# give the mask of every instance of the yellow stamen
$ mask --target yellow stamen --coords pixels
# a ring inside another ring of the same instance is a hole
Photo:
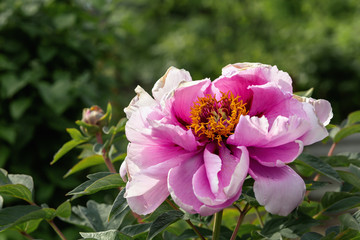
[[[240,115],[246,115],[248,112],[245,106],[247,104],[240,100],[239,101],[239,96],[234,97],[234,96],[230,91],[226,93],[222,93],[220,100],[216,100],[215,96],[208,94],[204,97],[200,98],[196,101],[191,109],[191,116],[192,124],[187,126],[189,129],[193,129],[194,133],[199,137],[204,136],[212,141],[217,140],[219,145],[221,146],[221,142],[226,138],[232,134],[233,134],[236,126],[239,121]]]

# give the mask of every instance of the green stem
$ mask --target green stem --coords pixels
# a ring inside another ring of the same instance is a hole
[[[102,155],[105,163],[107,167],[111,173],[117,173],[117,172],[114,167],[114,166],[108,156],[107,152],[105,148],[103,148],[102,151]],[[103,144],[102,136],[101,132],[97,132],[96,135],[97,142],[100,144]]]
[[[255,207],[255,212],[259,221],[262,228],[264,227],[264,224],[261,216],[259,212],[257,207]]]
[[[240,211],[240,215],[238,219],[237,224],[230,239],[231,240],[235,240],[239,229],[247,213],[251,208],[251,206],[247,203],[242,211],[237,205],[233,205]]]
[[[198,236],[200,239],[205,240],[206,240],[195,226],[194,224],[193,226],[193,224],[189,219],[184,221],[188,222],[187,223],[193,230]],[[179,208],[168,199],[166,199],[166,201],[170,206],[176,210],[179,210]]]
[[[222,219],[223,210],[220,211],[216,213],[215,214],[214,220],[213,231],[212,240],[218,240],[220,236],[220,230]]]
[[[49,220],[48,222],[50,225],[55,231],[62,240],[67,240],[66,238],[61,231],[56,225],[53,221],[54,220]]]
[[[35,238],[32,237],[27,233],[23,231],[20,231],[21,235],[22,235],[28,239],[32,240]]]

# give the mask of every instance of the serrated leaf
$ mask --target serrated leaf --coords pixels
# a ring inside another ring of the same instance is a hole
[[[4,194],[27,201],[28,203],[32,203],[32,194],[29,189],[25,186],[20,184],[8,184],[4,185],[1,185],[0,188],[0,194]]]
[[[105,240],[120,240],[132,239],[128,237],[124,235],[123,235],[116,230],[107,230],[109,231],[95,232],[87,233],[83,232],[80,232],[80,234],[84,239],[88,239]],[[120,239],[120,234],[122,235]]]
[[[29,205],[25,206],[19,205],[17,206],[9,207],[1,209],[0,212],[0,231],[2,231],[6,229],[17,225],[31,220],[40,219],[45,219],[48,217],[48,213],[39,207],[37,206]]]
[[[110,212],[109,215],[108,219],[110,220],[115,216],[116,216],[126,209],[128,205],[127,202],[126,198],[124,198],[125,190],[125,188],[121,190],[116,198],[117,199],[115,199]]]
[[[359,133],[360,131],[360,124],[353,124],[355,125],[348,126],[341,129],[337,132],[334,138],[334,142],[337,143],[339,142],[346,137],[356,133]]]
[[[51,165],[58,161],[61,157],[74,148],[79,145],[86,142],[86,140],[74,140],[74,139],[67,142],[59,149],[57,153],[55,153],[54,157],[51,163],[50,163]]]
[[[55,215],[59,217],[66,218],[70,217],[71,213],[71,204],[69,200],[66,201],[59,206],[58,207],[55,212]]]
[[[89,180],[85,182],[68,193],[66,194],[69,195],[86,195],[95,193],[99,191],[104,190],[125,186],[125,184],[118,173],[101,172],[94,174],[88,175]]]
[[[104,162],[104,160],[102,156],[97,154],[85,158],[80,161],[71,168],[64,176],[65,177],[87,168],[101,164],[105,163]]]
[[[152,239],[167,227],[173,223],[177,221],[183,217],[184,213],[180,211],[173,210],[164,213],[161,215],[151,224],[149,232],[147,239],[150,240]]]
[[[336,171],[330,165],[323,161],[321,159],[306,153],[302,153],[297,159],[295,162],[296,163],[300,164],[304,164],[311,167],[316,171],[340,183],[342,182],[342,180]]]
[[[142,233],[148,232],[150,228],[152,223],[145,223],[141,224],[131,225],[126,226],[119,231],[126,235],[132,237],[134,237]]]
[[[348,213],[345,214],[340,216],[339,218],[341,223],[344,229],[345,228],[349,228],[355,230],[360,231],[360,225],[353,216],[352,216]]]
[[[82,134],[78,129],[74,128],[67,128],[66,131],[68,132],[72,139],[77,140],[83,140],[88,139],[82,135]]]
[[[358,111],[353,112],[348,115],[347,122],[346,126],[349,126],[354,124],[360,122],[360,110]]]

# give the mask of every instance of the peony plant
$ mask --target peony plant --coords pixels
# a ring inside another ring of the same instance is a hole
[[[188,71],[172,67],[155,84],[152,90],[152,96],[139,86],[135,88],[136,96],[125,109],[126,118],[114,122],[111,103],[104,112],[98,105],[83,109],[82,119],[75,122],[80,127],[66,129],[71,139],[56,152],[50,165],[55,164],[74,148],[80,150],[79,159],[63,177],[86,172],[90,173],[85,181],[67,193],[63,202],[58,206],[36,202],[35,192],[36,184],[30,175],[8,173],[5,169],[0,169],[0,237],[18,234],[16,239],[43,239],[39,226],[47,224],[60,239],[131,240],[179,240],[196,239],[231,240],[294,239],[309,240],[360,239],[360,153],[335,153],[336,146],[345,138],[360,131],[360,111],[351,112],[341,125],[331,125],[332,111],[329,101],[310,98],[312,91],[293,93],[291,76],[275,67],[257,63],[235,63],[223,68],[222,75],[213,81],[206,79],[193,81]],[[327,156],[314,156],[304,151],[304,147],[319,141],[332,142]],[[73,226],[72,231],[63,231],[60,220]],[[327,224],[329,218],[334,222],[335,227]],[[321,190],[322,194],[312,194],[317,190]],[[84,198],[89,198],[83,206]],[[324,186],[331,187],[327,192]]]
[[[188,213],[198,213],[203,216],[211,215],[233,204],[241,196],[243,183],[249,175],[255,180],[254,191],[256,199],[270,213],[286,216],[302,202],[306,190],[304,180],[287,164],[292,162],[303,152],[303,147],[328,137],[326,127],[333,115],[329,101],[298,97],[292,93],[292,79],[288,74],[268,65],[253,63],[238,63],[229,65],[223,68],[222,75],[212,82],[208,79],[193,81],[188,71],[172,68],[157,82],[152,90],[154,99],[139,86],[135,90],[137,95],[125,110],[128,120],[126,127],[126,135],[129,141],[128,154],[121,167],[121,175],[127,183],[125,196],[131,209],[138,214],[148,214],[154,211],[170,194],[175,203]]]

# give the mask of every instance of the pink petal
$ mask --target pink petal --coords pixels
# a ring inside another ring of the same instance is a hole
[[[292,162],[294,160],[300,155],[303,150],[303,143],[298,140],[294,140],[296,141],[275,147],[264,148],[260,147],[248,147],[249,154],[251,158],[256,159],[260,163],[265,166],[270,167],[281,167],[288,163]]]
[[[276,84],[283,92],[287,92],[292,93],[292,80],[288,73],[281,71],[280,72],[276,66],[271,66],[259,63],[238,63],[234,64],[230,64],[223,68],[222,72],[223,76],[230,77],[235,76],[233,75],[245,76],[250,79],[254,79],[253,76],[254,76],[265,81],[257,82],[248,85],[261,85],[267,82],[271,82]]]
[[[251,107],[249,113],[250,116],[258,116],[260,117],[264,115],[268,119],[270,126],[271,126],[275,118],[279,116],[289,117],[295,115],[302,118],[306,118],[306,115],[304,111],[300,102],[293,98],[291,93],[284,92],[274,83],[270,83],[272,82],[259,86],[253,86],[249,87],[253,92],[253,97]]]
[[[317,100],[312,98],[301,97],[299,96],[295,96],[294,98],[302,102],[310,103],[313,107],[317,117],[321,123],[325,126],[329,124],[331,119],[332,119],[333,115],[331,106],[329,102],[325,100],[321,99]]]
[[[269,124],[267,120],[264,116],[260,118],[256,117],[251,117],[248,115],[244,116],[240,116],[239,121],[235,129],[234,134],[230,136],[227,140],[227,144],[238,146],[252,146],[263,145],[267,143],[267,137],[269,126]]]
[[[134,176],[132,180],[127,183],[125,197],[131,209],[136,213],[141,215],[145,215],[150,213],[160,206],[162,202],[166,199],[169,193],[166,187],[166,178],[161,180],[152,178],[147,176],[143,174],[139,174]]]
[[[290,116],[289,118],[281,116],[278,116],[274,121],[269,132],[268,139],[270,140],[262,147],[274,147],[286,144],[294,141],[298,139],[305,133],[311,129],[311,127],[307,119],[303,119],[296,116]]]
[[[179,88],[175,91],[172,104],[172,113],[174,117],[178,122],[184,126],[191,124],[192,120],[190,118],[190,113],[191,109],[196,101],[197,101],[199,97],[203,97],[207,94],[211,94],[211,82],[208,78],[204,80],[195,81],[191,82],[188,82],[180,84]]]
[[[179,147],[174,146],[170,143],[166,143],[150,145],[146,145],[135,143],[129,143],[126,161],[128,162],[128,168],[130,176],[133,175],[136,170],[133,165],[136,165],[138,169],[144,170],[151,167],[149,171],[160,176],[166,176],[168,171],[173,167],[177,166],[183,161],[190,155],[194,155],[194,153],[190,153]]]
[[[133,113],[139,109],[139,107],[142,107],[147,106],[152,107],[156,105],[156,101],[142,88],[139,86],[138,85],[135,89],[135,91],[137,95],[133,98],[128,107],[125,108],[124,111],[126,113],[126,117],[129,119]]]
[[[229,198],[236,196],[239,191],[241,192],[242,186],[245,179],[247,177],[249,165],[249,153],[245,147],[237,147],[232,149],[233,155],[230,155],[230,151],[226,148],[220,148],[220,155],[223,162],[223,167],[220,173],[221,184],[222,184],[225,195]]]
[[[302,202],[306,189],[305,184],[301,177],[293,170],[289,166],[277,167],[266,167],[260,164],[255,160],[250,161],[250,175],[255,179],[254,188],[255,197],[260,204],[265,206],[266,210],[271,213],[283,216],[286,216]]]
[[[193,190],[192,181],[193,176],[198,169],[203,165],[202,155],[199,154],[183,162],[178,166],[170,170],[168,176],[168,189],[170,193],[172,198],[176,204],[186,211],[193,214],[198,212],[202,204],[197,198],[194,194]]]
[[[152,90],[152,93],[154,97],[158,102],[162,102],[169,98],[169,94],[173,91],[178,87],[180,83],[185,82],[189,82],[193,81],[188,71],[181,69],[181,70],[174,67],[170,67],[165,74],[165,75],[160,78],[155,84]]]
[[[198,199],[206,205],[213,207],[223,206],[223,204],[227,202],[239,193],[241,190],[243,182],[247,176],[249,160],[247,151],[245,147],[233,148],[233,154],[229,149],[224,146],[218,148],[219,155],[217,155],[205,150],[204,157],[204,165],[200,167],[194,175],[192,183],[193,185],[194,192]],[[215,162],[209,162],[209,159]],[[215,167],[215,170],[211,169]],[[215,177],[216,181],[213,181]],[[206,158],[209,158],[207,161]]]
[[[179,146],[184,149],[188,151],[196,151],[198,144],[192,131],[190,130],[186,130],[183,128],[179,126],[168,124],[161,123],[157,121],[154,121],[151,123],[152,127],[152,132],[151,134],[152,138],[158,138],[160,141],[169,143],[169,145]],[[154,144],[158,141],[154,139]]]
[[[323,139],[328,136],[328,132],[324,126],[319,120],[316,115],[315,111],[311,104],[304,102],[303,103],[303,107],[306,113],[307,113],[309,124],[310,126],[308,131],[300,138],[304,143],[304,145],[309,145],[322,140]]]
[[[215,149],[218,146],[213,146],[217,143],[212,144],[214,145],[209,144],[205,149],[204,152],[204,170],[205,172],[210,185],[211,192],[213,193],[217,193],[219,189],[219,182],[218,173],[220,172],[222,165],[222,161],[218,155],[212,153]]]

